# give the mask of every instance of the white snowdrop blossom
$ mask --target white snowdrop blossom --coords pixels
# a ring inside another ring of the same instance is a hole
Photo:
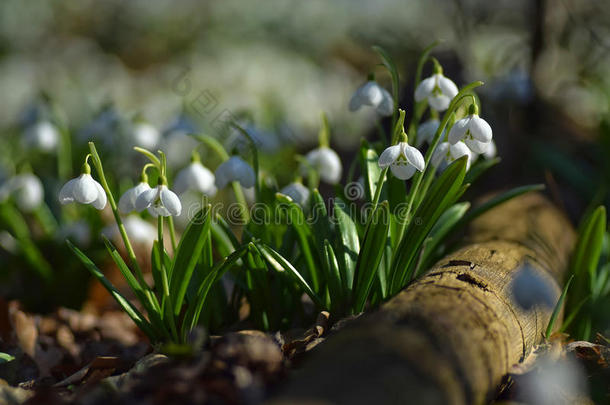
[[[474,159],[474,154],[463,142],[459,142],[453,145],[448,142],[443,142],[438,145],[433,154],[431,160],[432,166],[437,167],[442,170],[443,170],[454,161],[464,156],[468,156],[467,161],[466,170],[468,170]]]
[[[321,180],[330,184],[336,184],[340,181],[342,173],[342,164],[340,159],[336,152],[328,147],[323,146],[309,152],[305,157],[307,164],[319,174]],[[303,165],[302,169],[303,175],[307,174],[308,167]]]
[[[294,182],[289,184],[280,190],[280,193],[290,197],[293,201],[302,206],[304,206],[308,200],[310,195],[309,189],[299,182]]]
[[[144,121],[140,121],[133,124],[131,133],[132,141],[135,145],[148,149],[154,149],[159,143],[161,138],[161,134],[159,130],[154,126]]]
[[[60,191],[59,196],[59,200],[61,204],[66,204],[74,202],[78,202],[84,204],[89,204],[101,211],[106,205],[107,201],[107,197],[105,192],[101,185],[96,181],[92,177],[89,173],[83,173],[77,178],[72,179],[65,184]]]
[[[126,232],[129,238],[132,242],[149,246],[153,244],[157,237],[157,230],[155,226],[135,215],[130,215],[123,219],[123,223]],[[102,234],[111,240],[120,240],[121,237],[119,229],[117,225],[113,224],[102,229]]]
[[[142,193],[151,189],[150,185],[146,181],[142,181],[135,186],[129,189],[123,194],[119,200],[118,207],[121,212],[125,214],[129,213],[136,210],[136,200]]]
[[[534,269],[529,265],[525,265],[522,269],[517,272],[511,284],[511,289],[512,295],[518,305],[525,310],[529,310],[538,305],[543,306],[549,309],[553,308],[559,296],[559,292],[553,286],[552,282]]]
[[[177,194],[182,194],[188,190],[196,191],[208,196],[214,196],[217,191],[215,184],[215,175],[198,161],[194,161],[179,172],[176,177],[174,183],[174,189]]]
[[[53,124],[47,121],[41,121],[28,128],[24,137],[24,142],[26,146],[46,152],[52,151],[56,149],[60,138],[59,132]]]
[[[378,162],[380,167],[383,168],[389,167],[393,174],[398,178],[402,180],[406,180],[412,177],[416,171],[422,172],[425,167],[425,161],[420,151],[406,142],[399,142],[398,144],[387,148],[380,156]]]
[[[182,207],[181,202],[178,196],[165,185],[161,184],[154,188],[152,188],[141,193],[137,198],[135,202],[135,207],[137,211],[141,211],[145,209],[154,217],[162,216],[164,217],[181,215]]]
[[[357,89],[350,100],[349,105],[349,110],[354,111],[358,110],[363,106],[372,106],[381,116],[388,116],[392,115],[394,107],[394,101],[390,93],[373,80],[369,80]]]
[[[215,171],[215,184],[218,189],[222,189],[228,184],[234,181],[238,181],[244,188],[250,188],[255,185],[256,177],[254,170],[250,165],[238,156],[232,156],[231,158],[221,164]]]
[[[417,131],[416,143],[415,147],[419,147],[426,143],[430,144],[431,143],[438,128],[441,122],[438,119],[432,118],[419,125]]]
[[[470,115],[455,122],[448,134],[448,140],[451,144],[455,144],[460,141],[464,141],[471,150],[476,153],[485,153],[493,135],[492,130],[488,123],[483,119],[479,117],[476,111],[477,109],[474,104],[475,108],[471,108],[471,113]]]
[[[15,203],[20,210],[27,213],[34,211],[43,202],[44,194],[43,186],[40,180],[37,176],[28,173],[17,175],[8,180],[0,189],[0,201],[12,197]]]
[[[438,72],[420,82],[415,91],[415,100],[418,102],[425,100],[427,100],[430,107],[437,111],[443,111],[447,109],[451,101],[458,93],[458,89],[455,83],[451,80],[447,78],[440,72]]]

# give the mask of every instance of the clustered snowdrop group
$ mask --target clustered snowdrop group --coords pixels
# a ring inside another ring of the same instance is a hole
[[[394,176],[402,180],[409,180],[417,171],[423,172],[427,163],[419,149],[426,143],[434,148],[430,161],[431,166],[442,170],[457,159],[467,155],[467,170],[480,154],[489,159],[495,156],[496,148],[492,138],[492,130],[489,124],[478,115],[479,108],[474,98],[468,108],[468,115],[443,128],[438,144],[433,144],[438,129],[441,124],[438,115],[449,108],[458,94],[458,88],[452,80],[444,76],[440,63],[436,59],[430,58],[434,63],[434,71],[432,75],[424,79],[417,85],[414,95],[415,102],[420,103],[426,102],[430,109],[431,118],[417,126],[415,146],[410,145],[407,134],[403,130],[398,139],[381,153],[378,163],[381,168],[389,168]],[[350,100],[349,109],[354,111],[365,105],[374,106],[381,115],[392,115],[394,109],[385,110],[384,105],[392,105],[392,96],[371,78],[368,82],[358,88]],[[450,118],[454,118],[455,110],[447,112],[451,114]]]

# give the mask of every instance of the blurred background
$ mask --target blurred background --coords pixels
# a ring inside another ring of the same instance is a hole
[[[122,191],[135,181],[142,163],[129,148],[140,141],[132,135],[134,122],[147,121],[162,135],[148,147],[179,147],[174,151],[167,150],[174,170],[186,164],[193,146],[183,134],[194,131],[225,137],[218,124],[230,117],[237,117],[256,134],[269,171],[281,166],[280,183],[289,182],[297,164],[287,150],[304,153],[316,145],[321,112],[327,112],[333,129],[332,143],[349,167],[362,137],[377,141],[377,117],[373,111],[348,112],[347,101],[371,71],[388,90],[391,82],[371,46],[381,44],[396,61],[401,74],[401,106],[411,116],[414,72],[420,52],[436,39],[444,41],[434,51],[448,76],[460,85],[483,79],[481,115],[491,123],[502,163],[488,174],[472,195],[531,182],[546,182],[550,196],[576,221],[592,203],[608,203],[607,189],[610,167],[610,10],[603,0],[439,0],[433,1],[365,0],[305,1],[268,0],[264,2],[171,0],[94,1],[64,2],[4,0],[0,4],[0,181],[24,170],[35,172],[43,181],[47,204],[55,210],[57,189],[79,169],[87,140],[95,138]],[[51,104],[58,108],[73,145],[53,155],[28,151],[23,145],[29,131],[45,117]],[[96,217],[87,221],[103,227],[105,220]],[[60,236],[74,235],[77,222]],[[181,134],[184,142],[174,142]]]

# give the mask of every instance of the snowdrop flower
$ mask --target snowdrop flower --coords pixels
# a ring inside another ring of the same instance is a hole
[[[435,64],[435,73],[431,76],[421,81],[415,91],[415,101],[419,102],[427,99],[429,106],[436,111],[443,111],[447,109],[451,101],[458,93],[458,89],[454,82],[444,76],[441,68],[437,61]]]
[[[129,213],[136,210],[136,201],[139,196],[144,192],[152,189],[146,180],[142,179],[137,185],[129,189],[123,194],[119,200],[118,207],[121,212],[125,214]]]
[[[132,128],[131,135],[133,143],[137,146],[140,146],[147,149],[154,149],[158,144],[160,140],[161,136],[160,131],[154,126],[144,121],[139,121],[134,123]]]
[[[174,189],[177,194],[182,194],[188,190],[193,190],[209,196],[214,196],[217,190],[215,184],[215,178],[213,173],[208,169],[202,165],[195,151],[193,154],[192,162],[178,173],[174,182]]]
[[[59,133],[56,127],[51,123],[47,121],[41,121],[31,126],[26,132],[24,138],[24,142],[27,146],[47,152],[55,150],[59,141]]]
[[[380,167],[383,168],[389,167],[393,174],[398,178],[402,180],[406,180],[410,178],[415,174],[416,170],[422,172],[425,167],[425,163],[424,158],[421,153],[417,148],[411,146],[407,143],[405,137],[405,141],[400,142],[396,145],[388,147],[380,156],[378,162]]]
[[[438,128],[440,124],[439,120],[435,118],[431,118],[420,125],[417,130],[416,147],[421,147],[425,143],[431,143]]]
[[[99,183],[93,179],[90,173],[91,170],[87,162],[83,166],[83,173],[78,177],[67,182],[60,191],[59,196],[59,200],[61,204],[67,204],[75,201],[84,204],[90,204],[96,209],[101,210],[106,206],[107,198],[105,191]]]
[[[231,158],[224,162],[216,169],[215,176],[215,184],[218,189],[222,189],[228,184],[234,181],[238,181],[244,188],[250,188],[255,185],[256,177],[253,168],[241,158],[237,156],[232,156]]]
[[[478,116],[478,107],[474,103],[470,107],[468,116],[455,122],[448,134],[448,140],[451,144],[455,144],[460,141],[464,141],[471,150],[476,153],[486,153],[488,145],[492,139],[492,130],[488,123]]]
[[[88,246],[91,241],[91,231],[87,221],[80,220],[69,224],[65,224],[60,227],[57,234],[60,241],[64,241],[66,239],[71,239],[75,241],[77,245],[82,246]]]
[[[349,105],[349,111],[355,111],[359,109],[363,106],[370,106],[374,107],[379,115],[386,116],[392,115],[394,107],[394,102],[390,93],[373,80],[369,80],[357,89],[350,100]]]
[[[130,215],[123,219],[123,223],[127,234],[130,240],[135,243],[151,246],[156,239],[157,235],[157,230],[155,226],[135,215]],[[113,224],[102,229],[102,234],[111,240],[120,240],[120,233],[117,225]]]
[[[431,160],[432,166],[437,167],[443,170],[454,161],[464,156],[467,156],[466,170],[468,170],[474,158],[474,154],[463,142],[459,142],[453,145],[448,142],[443,142],[438,145],[433,154]]]
[[[43,201],[44,193],[42,184],[39,178],[32,174],[21,174],[12,178],[5,183],[0,190],[0,200],[4,200],[10,197],[13,197],[15,203],[20,210],[27,213],[35,210]]]
[[[167,162],[170,167],[176,167],[184,165],[193,150],[199,145],[199,141],[189,135],[198,132],[196,125],[185,115],[180,115],[172,122],[164,132],[164,138],[161,149],[165,151],[167,158]]]
[[[308,200],[310,195],[309,189],[299,182],[293,182],[281,189],[280,193],[290,197],[293,201],[302,206],[304,206]]]
[[[342,164],[339,157],[335,151],[326,146],[322,146],[309,152],[305,157],[308,165],[315,170],[316,170],[322,180],[327,183],[332,184],[336,184],[340,181],[342,173]],[[306,175],[308,167],[303,165],[302,169],[303,175]]]
[[[173,192],[164,184],[161,184],[156,187],[144,191],[136,198],[135,207],[137,211],[141,211],[147,209],[150,214],[155,217],[161,216],[165,217],[172,216],[176,216],[180,215],[182,208],[181,202],[178,196]]]

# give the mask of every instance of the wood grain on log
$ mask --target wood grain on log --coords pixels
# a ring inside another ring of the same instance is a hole
[[[550,282],[557,298],[575,238],[574,232],[568,220],[540,194],[529,194],[508,202],[483,215],[472,224],[467,245],[443,259],[422,277],[389,301],[376,312],[359,319],[312,351],[301,369],[296,371],[270,403],[278,404],[483,404],[494,398],[510,367],[524,359],[534,345],[541,341],[553,309],[540,306],[526,312],[515,304],[510,289],[515,274],[524,263],[529,263],[533,269]]]

